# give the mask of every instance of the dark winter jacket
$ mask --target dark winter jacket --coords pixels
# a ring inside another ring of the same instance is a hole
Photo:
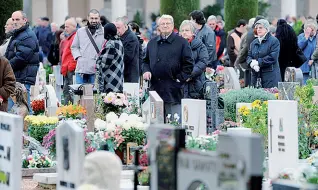
[[[189,79],[192,71],[193,71],[194,59],[193,61],[191,49],[189,43],[183,38],[174,33],[172,33],[167,39],[163,39],[159,36],[156,37],[150,40],[147,46],[145,59],[143,63],[144,67],[143,72],[151,72],[152,75],[151,80],[151,90],[155,90],[163,100],[166,103],[181,103],[181,99],[183,98],[183,86],[187,79]]]
[[[196,38],[200,39],[203,42],[207,49],[209,54],[208,66],[212,68],[216,69],[217,63],[216,45],[216,38],[215,33],[209,26],[203,25],[203,27],[197,32],[196,37]]]
[[[36,77],[39,65],[39,48],[38,41],[34,32],[30,29],[27,24],[19,29],[15,30],[7,49],[5,56],[9,61],[16,77],[16,81],[24,84],[28,84],[35,85]]]
[[[216,36],[216,45],[217,57],[219,60],[222,56],[226,45],[226,34],[224,30],[219,28],[217,25],[214,31]]]
[[[124,81],[127,82],[138,83],[139,79],[139,49],[140,43],[138,40],[136,35],[129,29],[121,36],[121,40],[123,44],[124,48]]]
[[[112,39],[108,41],[107,40],[106,46],[102,51],[96,63],[98,76],[98,81],[99,91],[102,93],[117,92],[123,92],[123,84],[124,76],[123,78],[124,66],[124,48],[122,43],[119,38],[115,38],[117,39]]]
[[[138,41],[139,41],[139,74],[140,76],[143,72],[142,73],[143,64],[142,66],[143,62],[144,53],[143,48],[143,44],[144,40],[141,38],[140,34],[138,34],[136,33]]]
[[[263,88],[268,88],[277,87],[279,81],[280,83],[281,79],[279,64],[278,60],[280,49],[280,44],[277,38],[272,36],[269,32],[267,34],[260,44],[259,39],[256,39],[251,43],[250,48],[248,53],[247,62],[249,66],[253,59],[254,59],[259,62],[258,63],[260,67],[260,71],[256,73],[253,69],[252,72],[252,83],[255,87],[256,84],[257,78],[261,78],[262,89]]]
[[[206,69],[208,63],[209,55],[206,47],[203,43],[203,42],[196,38],[190,42],[190,44],[194,61],[194,67],[191,76],[192,80],[185,85],[184,94],[184,98],[202,98],[203,92],[203,88],[205,80],[205,75],[204,73]]]

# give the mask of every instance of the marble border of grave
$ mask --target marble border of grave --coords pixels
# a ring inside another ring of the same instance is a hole
[[[56,173],[56,167],[53,167],[49,168],[22,168],[22,177],[33,177],[34,174],[39,173]]]

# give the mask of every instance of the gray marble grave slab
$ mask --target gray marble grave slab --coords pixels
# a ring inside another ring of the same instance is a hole
[[[22,142],[23,122],[23,118],[19,116],[2,112],[0,112],[0,190],[17,190],[21,189],[22,173],[21,163],[22,157]]]
[[[85,154],[84,141],[84,132],[82,128],[72,121],[66,121],[57,128],[56,142],[57,160],[57,171],[58,175],[57,184],[57,190],[77,189],[80,184],[80,176],[83,170],[83,166]]]
[[[95,117],[94,110],[95,106],[94,104],[93,89],[93,85],[89,84],[87,84],[83,86],[83,96],[81,96],[80,103],[85,109],[86,111],[86,115],[88,131],[93,131],[94,129],[94,125]]]
[[[301,85],[300,84],[299,82],[279,82],[278,85],[279,95],[279,99],[282,100],[294,100],[294,94],[297,86]]]
[[[303,74],[301,70],[301,69],[293,67],[287,67],[285,71],[284,80],[284,82],[298,82],[301,86],[303,83]]]
[[[221,124],[224,123],[224,109],[216,109],[215,118],[216,127],[217,127]]]

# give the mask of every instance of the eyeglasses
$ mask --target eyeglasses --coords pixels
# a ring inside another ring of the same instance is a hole
[[[160,23],[161,26],[163,26],[167,25],[168,26],[172,24],[173,23]]]

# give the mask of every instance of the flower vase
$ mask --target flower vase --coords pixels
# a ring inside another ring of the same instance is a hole
[[[121,151],[117,149],[116,151],[115,149],[115,154],[119,157],[123,164],[124,164],[124,151]]]

